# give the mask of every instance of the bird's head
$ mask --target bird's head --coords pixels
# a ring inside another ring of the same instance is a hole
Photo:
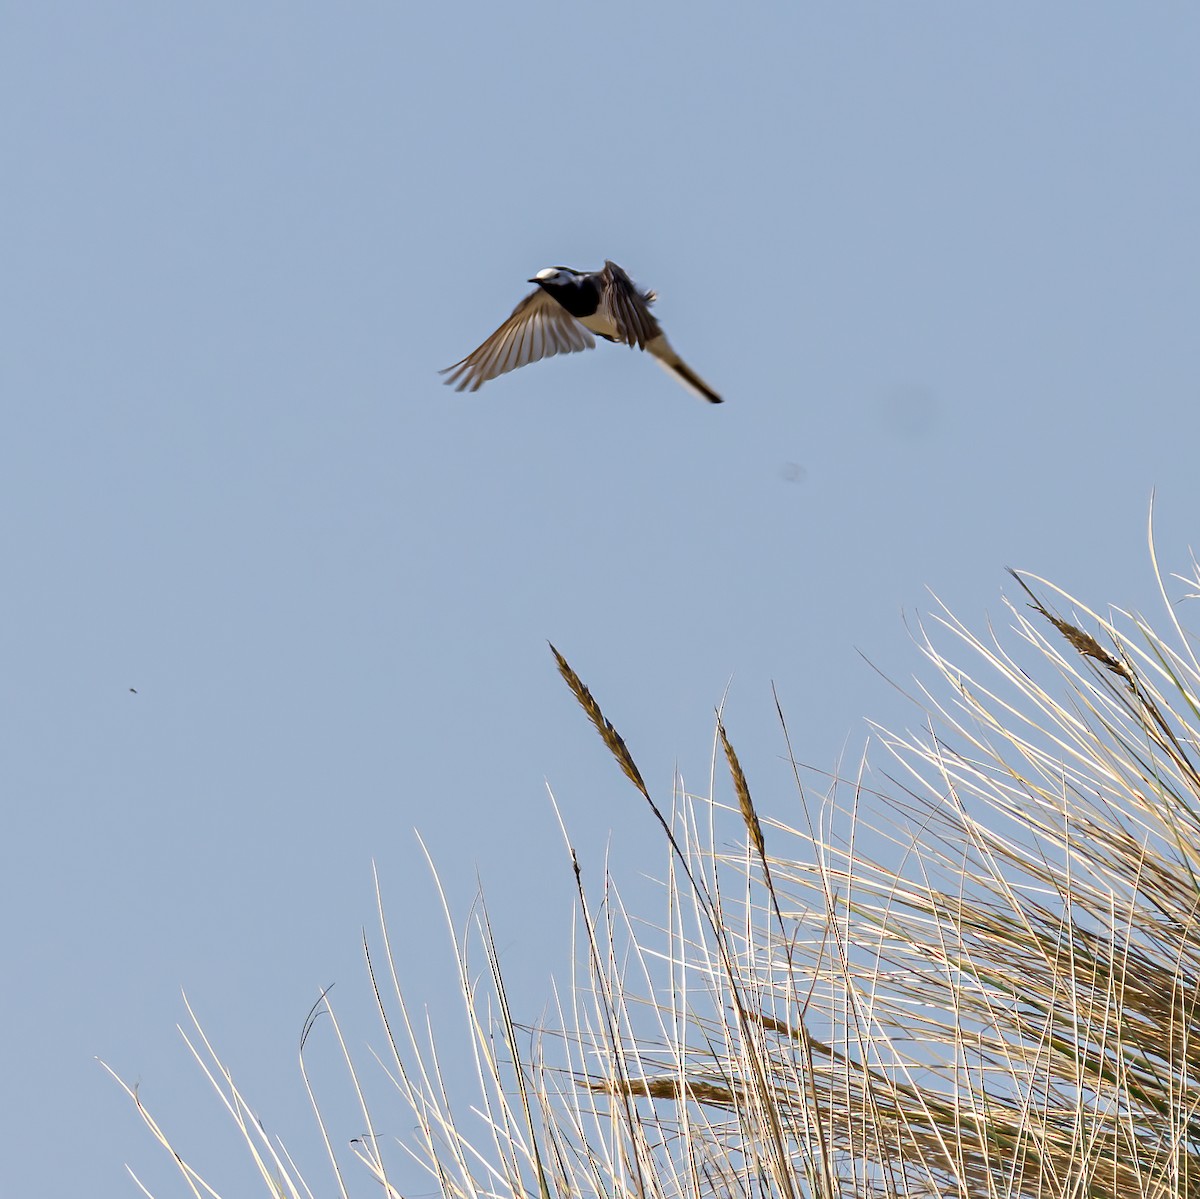
[[[575,282],[579,274],[570,268],[560,266],[544,268],[528,281],[539,285],[552,287]]]

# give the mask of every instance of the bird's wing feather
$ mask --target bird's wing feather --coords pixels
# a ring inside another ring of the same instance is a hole
[[[476,390],[485,382],[502,374],[547,357],[586,350],[596,346],[592,334],[540,287],[516,305],[510,316],[485,342],[459,362],[439,373],[446,375],[446,384],[456,384],[456,390]]]
[[[630,346],[642,349],[661,332],[659,324],[649,310],[649,303],[653,301],[654,293],[641,293],[623,268],[609,260],[601,273],[602,285],[601,304],[612,321],[619,339]]]

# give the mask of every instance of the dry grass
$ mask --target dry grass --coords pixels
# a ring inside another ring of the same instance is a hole
[[[794,762],[797,796],[770,806],[802,813],[800,821],[763,820],[722,721],[714,727],[713,755],[727,763],[731,801],[676,792],[666,807],[655,801],[619,732],[557,649],[558,668],[615,759],[664,830],[668,858],[662,919],[649,928],[631,918],[610,875],[594,902],[568,840],[579,883],[573,978],[553,995],[553,1018],[536,1030],[520,1029],[510,1009],[491,928],[481,903],[456,949],[478,1083],[474,1114],[461,1121],[446,1091],[432,1034],[405,1001],[381,901],[379,945],[364,947],[383,1029],[382,1072],[352,1060],[332,1019],[368,1132],[350,1147],[366,1170],[350,1174],[320,1121],[341,1195],[365,1176],[397,1196],[396,1148],[377,1134],[374,1113],[398,1095],[419,1129],[405,1149],[445,1199],[600,1196],[606,1199],[830,1199],[838,1195],[1011,1197],[1200,1196],[1200,936],[1198,926],[1200,665],[1170,603],[1163,636],[1132,614],[1098,615],[1040,579],[1018,576],[1008,633],[981,637],[943,610],[918,635],[935,677],[919,695],[924,727],[903,735],[879,730],[854,777],[825,779],[815,799]],[[266,1139],[202,1034],[191,1045],[251,1148],[269,1194],[297,1199],[309,1194],[286,1154]],[[721,851],[727,817],[745,833],[743,850]],[[176,1159],[194,1195],[207,1194],[198,1174]]]

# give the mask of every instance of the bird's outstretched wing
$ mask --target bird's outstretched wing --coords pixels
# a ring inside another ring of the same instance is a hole
[[[508,319],[481,345],[461,361],[441,371],[447,384],[456,384],[456,391],[476,390],[486,381],[535,361],[562,353],[572,353],[595,347],[593,335],[540,287],[516,305]]]
[[[646,344],[661,334],[660,326],[649,310],[649,304],[655,298],[653,292],[641,293],[623,268],[609,260],[601,273],[602,286],[601,305],[613,323],[619,339],[630,346],[645,350]]]

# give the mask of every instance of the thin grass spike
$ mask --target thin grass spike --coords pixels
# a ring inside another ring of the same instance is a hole
[[[555,658],[559,671],[605,743],[625,774],[645,798],[650,802],[650,795],[638,768],[624,741],[615,728],[604,716],[597,702],[569,664],[552,643],[548,643]]]

